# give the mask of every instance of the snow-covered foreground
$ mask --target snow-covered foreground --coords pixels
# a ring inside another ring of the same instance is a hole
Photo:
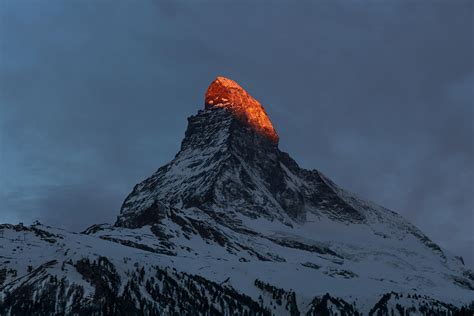
[[[162,243],[148,225],[138,229],[121,228],[104,225],[93,227],[86,233],[78,234],[39,225],[29,227],[1,225],[0,292],[1,312],[8,314],[24,304],[34,306],[50,304],[42,307],[46,311],[74,313],[109,300],[108,294],[122,300],[128,296],[136,312],[148,309],[150,313],[172,313],[173,307],[177,313],[190,312],[198,307],[192,306],[179,310],[179,291],[175,290],[166,295],[176,303],[161,302],[154,297],[153,290],[166,291],[166,277],[160,282],[157,275],[164,272],[183,291],[188,291],[190,277],[197,275],[214,284],[219,297],[226,297],[225,289],[244,295],[255,304],[246,307],[249,313],[259,306],[275,314],[288,315],[292,309],[303,314],[309,312],[328,293],[327,308],[350,310],[368,314],[387,293],[394,293],[386,305],[389,310],[399,304],[406,309],[412,307],[419,311],[424,305],[428,309],[455,310],[473,301],[472,273],[456,260],[445,260],[423,249],[402,249],[395,241],[391,247],[367,241],[366,247],[362,249],[344,238],[330,242],[326,240],[291,235],[289,228],[267,225],[267,236],[300,242],[297,248],[278,245],[268,239],[260,237],[245,242],[249,250],[227,250],[214,241],[195,235],[188,239],[183,236],[170,239],[176,247],[173,252],[164,251]],[[225,305],[215,298],[216,310],[225,311],[233,300],[237,307],[245,305],[231,294]],[[319,222],[320,233],[324,237],[325,229],[337,229],[328,223]],[[301,228],[309,234],[318,226],[311,222]],[[205,294],[208,304],[212,306],[213,294]],[[330,303],[331,299],[345,301],[340,306]],[[302,244],[315,246],[314,250],[301,248]],[[198,289],[206,286],[194,280]],[[363,230],[356,233],[363,239]],[[254,223],[263,227],[269,223]],[[244,242],[245,236],[238,236]]]

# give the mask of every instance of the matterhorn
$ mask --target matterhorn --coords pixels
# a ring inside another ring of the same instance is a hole
[[[341,188],[319,171],[300,168],[295,160],[279,149],[279,137],[263,106],[236,82],[224,77],[217,77],[208,88],[197,114],[188,118],[188,126],[179,151],[173,159],[135,187],[125,199],[114,224],[93,225],[79,234],[37,223],[30,226],[0,224],[0,315],[471,315],[474,301],[474,272],[466,266],[461,258],[440,247],[421,231],[395,212],[365,200]]]

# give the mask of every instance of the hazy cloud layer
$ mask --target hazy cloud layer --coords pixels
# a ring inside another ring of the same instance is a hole
[[[258,2],[236,2],[198,1],[192,5],[171,1],[52,1],[3,0],[0,7],[0,192],[3,203],[0,207],[0,222],[30,222],[35,219],[78,231],[95,222],[113,222],[123,200],[134,185],[172,158],[178,149],[186,127],[186,118],[203,106],[203,92],[216,75],[225,75],[237,80],[264,104],[281,138],[281,148],[290,153],[303,167],[320,169],[342,186],[401,213],[443,246],[474,263],[473,211],[474,207],[473,89],[474,85],[473,1],[376,1]]]

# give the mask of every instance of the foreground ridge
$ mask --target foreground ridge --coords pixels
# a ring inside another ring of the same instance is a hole
[[[9,254],[9,260],[4,260],[0,269],[0,315],[222,315],[428,315],[472,315],[474,303],[451,302],[437,299],[425,294],[420,294],[420,289],[415,288],[368,295],[358,282],[354,285],[358,295],[351,296],[331,293],[319,289],[309,280],[299,285],[312,285],[316,295],[305,298],[300,289],[282,288],[276,285],[280,280],[268,281],[268,276],[262,268],[247,262],[240,265],[259,270],[246,276],[226,265],[221,269],[217,268],[226,261],[203,259],[203,265],[186,272],[186,266],[194,262],[183,257],[166,255],[151,247],[152,236],[144,231],[118,230],[106,225],[95,225],[82,234],[72,233],[38,224],[30,226],[0,224],[3,254]],[[134,236],[142,238],[141,244],[137,242],[124,243],[123,241]],[[121,243],[107,236],[112,232],[123,239]],[[217,274],[201,271],[206,266],[212,267]],[[239,283],[239,278],[248,278],[249,284]],[[323,269],[325,268],[307,264],[308,269]],[[331,285],[327,283],[324,287],[328,289]]]

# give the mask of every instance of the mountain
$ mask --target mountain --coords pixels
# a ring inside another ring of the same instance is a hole
[[[93,225],[81,233],[74,233],[36,223],[30,226],[5,224],[0,226],[0,314],[19,315],[289,315],[470,315],[474,304],[474,272],[464,265],[463,261],[440,247],[397,213],[362,199],[342,189],[319,171],[302,169],[290,156],[278,148],[279,137],[262,105],[235,82],[219,76],[207,89],[204,108],[188,119],[188,126],[180,150],[173,160],[135,187],[125,200],[115,224]]]

